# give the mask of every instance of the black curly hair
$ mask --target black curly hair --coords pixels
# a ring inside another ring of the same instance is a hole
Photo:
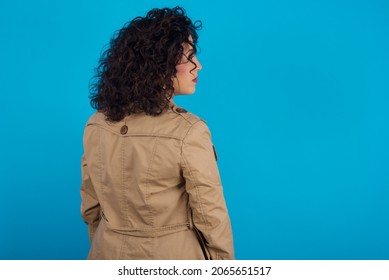
[[[197,51],[197,45],[198,37],[197,32],[201,27],[201,21],[192,22],[186,15],[185,10],[181,7],[153,9],[144,17],[136,17],[115,33],[109,44],[109,48],[102,53],[96,72],[90,84],[90,103],[93,108],[104,113],[108,121],[119,121],[128,115],[143,112],[148,115],[157,116],[167,109],[170,100],[174,93],[173,78],[176,74],[176,66],[184,54],[183,42],[188,44],[194,49],[188,57],[191,63],[195,64],[191,59]]]

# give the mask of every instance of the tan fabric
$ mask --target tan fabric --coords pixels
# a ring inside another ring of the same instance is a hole
[[[205,259],[192,225],[197,227],[204,237],[207,249],[212,259],[234,259],[232,234],[229,218],[225,203],[210,133],[206,124],[196,116],[177,106],[172,102],[169,110],[156,117],[139,114],[129,116],[119,122],[111,123],[106,121],[103,113],[96,113],[88,120],[84,133],[84,154],[82,160],[81,214],[87,224],[91,246],[88,259]]]

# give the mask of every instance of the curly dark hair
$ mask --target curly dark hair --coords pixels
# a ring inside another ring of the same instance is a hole
[[[135,113],[144,112],[148,115],[157,116],[167,109],[170,100],[174,93],[173,78],[176,74],[176,67],[183,55],[183,43],[190,44],[194,51],[187,58],[196,66],[191,59],[197,51],[198,36],[197,32],[201,27],[201,21],[192,22],[186,15],[185,10],[179,6],[174,8],[153,9],[144,17],[137,17],[125,24],[123,28],[115,32],[109,44],[109,48],[102,53],[96,72],[90,84],[90,103],[93,108],[104,113],[108,121],[120,121],[126,116]]]

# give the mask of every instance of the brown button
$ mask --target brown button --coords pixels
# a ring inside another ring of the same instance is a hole
[[[178,107],[177,109],[176,107],[176,111],[179,113],[185,113],[188,111],[182,108]]]
[[[123,125],[120,130],[120,132],[123,136],[124,135],[128,132],[128,128],[127,125]]]

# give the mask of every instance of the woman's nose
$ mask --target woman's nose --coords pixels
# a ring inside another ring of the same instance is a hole
[[[200,71],[202,68],[202,66],[200,62],[197,57],[195,57],[195,61],[194,61],[196,64],[196,70]]]

